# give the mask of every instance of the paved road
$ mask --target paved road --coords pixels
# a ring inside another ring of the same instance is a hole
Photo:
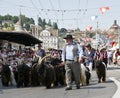
[[[92,72],[92,78],[89,86],[82,86],[81,89],[77,90],[73,85],[73,90],[67,91],[65,91],[65,87],[60,87],[49,89],[44,88],[46,87],[36,87],[20,88],[16,88],[15,86],[9,87],[2,87],[0,83],[0,98],[120,98],[115,96],[118,96],[117,92],[118,93],[120,94],[119,90],[118,89],[120,84],[119,80],[120,82],[120,69],[116,67],[110,67],[109,69],[108,67],[107,74],[107,81],[104,83],[99,83],[98,85],[97,81],[97,77],[95,71]]]

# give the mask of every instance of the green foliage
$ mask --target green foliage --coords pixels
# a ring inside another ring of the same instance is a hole
[[[57,23],[53,22],[53,26],[51,20],[49,18],[48,24],[45,19],[42,20],[40,16],[38,19],[38,25],[42,27],[44,30],[46,25],[53,27],[54,29],[58,29],[58,27]]]
[[[0,15],[0,24],[2,24],[3,16]]]
[[[43,29],[45,29],[45,25],[47,24],[45,19],[43,19],[43,24],[42,22],[43,26]]]
[[[49,26],[52,26],[50,18],[47,25]]]
[[[14,30],[15,29],[14,24],[18,22],[21,17],[21,22],[22,28],[23,26],[26,30],[30,30],[30,24],[34,24],[34,19],[33,18],[29,18],[24,15],[16,16],[12,16],[8,14],[4,16],[1,16],[0,14],[0,23],[1,27],[3,27],[7,29],[8,30]],[[2,22],[4,21],[6,21],[3,25]],[[7,22],[8,20],[8,24]]]
[[[91,38],[96,35],[92,32],[90,32],[89,35],[90,39]]]
[[[8,24],[6,23],[3,25],[6,29],[8,26]]]
[[[20,18],[21,20],[21,26],[27,30],[31,30],[30,26],[31,24],[35,24],[34,19],[33,18],[29,18],[24,15],[21,14],[20,16],[13,16],[8,14],[3,16],[1,14],[0,17],[0,27],[3,27],[7,29],[8,27],[10,31],[11,30],[14,30],[15,29],[14,24],[16,24],[19,20]],[[41,17],[39,17],[38,20],[38,25],[42,27],[44,30],[46,26],[47,25],[53,27],[54,29],[58,29],[58,27],[57,23],[53,22],[53,24],[49,18],[49,20],[47,23],[45,19],[41,19]]]
[[[53,24],[53,28],[56,29],[58,29],[57,23],[54,22]]]
[[[12,20],[14,24],[18,22],[16,21],[20,21],[19,20],[18,16],[13,16],[11,20]]]
[[[6,20],[12,20],[12,16],[8,14],[3,17],[5,21]]]
[[[74,31],[80,31],[80,28],[78,28]]]
[[[45,28],[46,23],[47,24],[45,19],[42,20],[39,16],[38,21],[38,25],[42,27],[44,30]]]
[[[22,27],[26,29],[26,30],[30,30],[30,24],[35,24],[33,18],[29,18],[24,15],[20,15],[21,17],[21,23]]]
[[[43,23],[41,18],[39,16],[38,21],[38,25],[42,27]]]

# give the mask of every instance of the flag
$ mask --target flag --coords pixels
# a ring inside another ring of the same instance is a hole
[[[112,36],[113,35],[109,34],[108,33],[107,38],[112,38]]]
[[[97,19],[99,17],[95,15],[93,16],[91,16],[91,20],[93,21]]]
[[[87,31],[91,31],[93,27],[92,26],[88,26],[86,29]]]
[[[102,7],[99,9],[102,14],[103,14],[110,9],[107,5],[106,7]]]
[[[114,35],[113,38],[116,39],[117,37],[117,35]]]

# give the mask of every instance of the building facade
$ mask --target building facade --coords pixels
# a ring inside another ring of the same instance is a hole
[[[32,29],[31,34],[35,37],[39,39],[41,31],[42,31],[42,27],[39,27],[41,26],[30,24],[32,25],[30,25]]]
[[[56,36],[52,34],[49,30],[45,29],[47,30],[43,30],[40,34],[39,38],[42,42],[43,41],[42,47],[47,50],[49,48],[59,49],[58,48],[58,35],[56,35]]]

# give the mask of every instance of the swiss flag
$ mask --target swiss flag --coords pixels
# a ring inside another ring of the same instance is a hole
[[[110,9],[107,5],[106,7],[102,7],[99,9],[102,14],[105,14],[103,13]]]

